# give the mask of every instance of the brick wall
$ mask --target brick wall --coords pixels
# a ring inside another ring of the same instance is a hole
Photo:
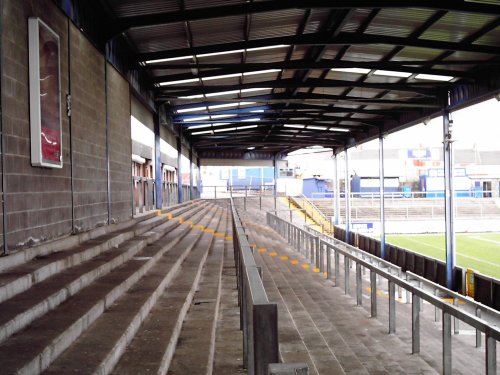
[[[130,117],[131,112],[130,105],[130,94],[128,82],[112,67],[108,63],[107,70],[107,84],[108,86],[107,99],[109,122],[109,138],[110,172],[111,200],[111,220],[121,221],[132,217],[132,191],[131,164],[132,144],[131,140]]]
[[[5,141],[5,148],[6,200],[8,235],[8,244],[9,248],[25,243],[57,237],[71,232],[71,191],[68,118],[62,110],[62,141],[64,165],[62,169],[35,168],[31,166],[30,149],[28,62],[28,33],[27,29],[28,17],[40,17],[60,36],[61,103],[65,103],[65,97],[68,90],[68,79],[67,20],[49,0],[39,1],[28,1],[4,0],[3,33],[2,37],[3,53],[2,70],[3,122]]]

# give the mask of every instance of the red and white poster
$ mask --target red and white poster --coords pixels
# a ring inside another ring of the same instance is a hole
[[[29,48],[30,70],[30,114],[31,136],[31,157],[33,166],[62,168],[61,100],[60,81],[60,48],[58,35],[38,18],[29,18]]]

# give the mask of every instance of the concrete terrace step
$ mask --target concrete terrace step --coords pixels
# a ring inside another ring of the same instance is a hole
[[[411,356],[406,343],[402,342],[397,336],[387,335],[387,331],[378,320],[369,318],[362,308],[356,307],[353,299],[343,295],[338,288],[333,288],[318,274],[314,274],[309,270],[301,269],[289,262],[261,253],[261,260],[269,270],[268,276],[272,278],[290,309],[299,330],[308,347],[313,348],[310,352],[319,374],[334,374],[321,356],[319,362],[314,355],[319,341],[324,341],[342,366],[342,371],[348,374],[391,373],[432,373],[436,372],[419,356]],[[299,258],[296,253],[286,252],[282,242],[280,247],[272,234],[267,232],[263,234],[250,228],[250,234],[258,244],[265,244],[271,248],[280,248],[280,255],[287,255]],[[308,330],[314,333],[312,338]],[[308,262],[302,258],[301,262]]]
[[[138,251],[157,240],[166,233],[176,228],[181,223],[173,220],[165,222],[166,218],[163,216],[154,222],[157,226],[142,235],[126,241],[104,252],[89,260],[61,272],[33,286],[28,290],[0,304],[0,343],[14,333],[20,330],[35,320],[60,304],[83,288],[89,285],[96,279],[103,276],[132,258]],[[183,213],[190,216],[198,212],[202,208],[196,206]],[[143,230],[149,228],[149,226],[134,231],[138,234],[142,234]]]
[[[162,237],[152,245],[145,247],[126,263],[94,281],[91,285],[83,289],[50,312],[36,320],[23,331],[12,336],[0,345],[0,363],[2,363],[2,374],[37,374],[45,369],[81,334],[109,307],[151,269],[162,255],[171,250],[192,227],[183,224]],[[195,223],[202,219],[206,212],[198,212],[190,219]]]
[[[238,305],[238,296],[235,264],[233,242],[227,242],[224,251],[224,261],[221,278],[221,290],[220,305],[217,320],[214,348],[214,352],[213,374],[224,375],[245,374],[247,373],[243,366],[243,335],[240,329],[240,313]],[[233,237],[231,220],[227,229],[228,235]]]
[[[306,309],[290,287],[273,262],[273,257],[263,256],[256,252],[256,260],[263,269],[263,278],[266,291],[273,291],[269,296],[274,301],[283,306],[279,310],[279,323],[280,331],[282,326],[286,328],[286,334],[279,332],[280,346],[280,354],[284,362],[295,362],[300,361],[308,363],[311,375],[334,374],[345,374],[344,370],[322,334],[320,329],[316,324]],[[260,248],[273,247],[271,241],[263,241],[250,231],[250,237]],[[294,275],[302,280],[302,272],[299,268]]]
[[[178,339],[176,348],[168,371],[168,375],[197,374],[212,374],[215,344],[215,339],[221,293],[221,280],[224,261],[224,248],[229,242],[229,238],[215,237],[197,290],[185,319]],[[227,234],[228,220],[229,216],[227,209],[216,231]]]
[[[156,306],[147,318],[113,370],[113,374],[149,374],[153,373],[164,374],[168,371],[169,366],[186,313],[189,307],[201,276],[201,272],[206,258],[213,241],[221,216],[221,208],[208,226],[213,232],[206,232],[200,233],[199,243],[191,257],[182,265],[181,271],[172,284],[159,298]]]
[[[71,267],[75,266],[100,254],[105,251],[117,246],[125,241],[150,230],[161,223],[165,219],[160,216],[156,216],[150,217],[149,215],[144,217],[145,219],[126,227],[110,233],[106,233],[80,244],[57,251],[49,252],[44,246],[37,252],[36,248],[29,249],[29,255],[25,253],[26,262],[4,270],[0,274],[0,303],[28,289],[35,284],[40,282],[57,273]],[[191,209],[192,205],[184,205],[173,209],[169,215],[179,215]],[[0,259],[0,263],[8,261],[9,257]],[[72,239],[67,242],[73,243]],[[38,255],[30,257],[37,253]]]
[[[45,374],[65,374],[69,372],[76,374],[109,374],[139,329],[143,330],[141,325],[166,289],[170,290],[176,286],[180,277],[187,275],[195,278],[203,265],[209,245],[207,239],[211,239],[211,234],[204,238],[202,229],[191,229],[175,246],[159,258],[157,263],[128,291],[120,298],[65,352],[48,368]],[[139,374],[147,368],[147,357],[137,361],[138,370],[132,370],[132,373]],[[217,215],[211,218],[207,215],[200,221],[198,225],[209,226],[218,220]],[[154,350],[159,342],[155,342],[148,347]],[[191,285],[197,284],[192,279]]]

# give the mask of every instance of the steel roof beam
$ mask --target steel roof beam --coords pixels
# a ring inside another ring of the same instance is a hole
[[[326,32],[315,33],[269,38],[239,42],[226,43],[195,47],[138,54],[137,61],[144,61],[210,53],[225,52],[235,50],[239,50],[285,44],[288,45],[317,45],[321,46],[336,45],[350,45],[383,44],[407,47],[414,47],[443,50],[452,50],[465,52],[484,53],[496,55],[500,53],[500,47],[496,46],[430,40],[426,39],[415,39],[399,37],[353,33],[351,32],[340,32],[337,36],[332,37]]]
[[[201,63],[197,65],[192,63],[154,64],[149,64],[140,67],[147,70],[184,69],[194,69],[198,67],[201,69],[223,69],[226,71],[232,70],[235,72],[242,72],[258,70],[277,69],[309,69],[314,68],[321,69],[344,68],[367,68],[376,69],[403,68],[414,66],[452,65],[500,65],[500,61],[496,60],[449,60],[438,63],[434,61],[415,60],[395,61],[351,61],[345,60],[323,59],[318,62],[311,60],[300,60],[282,61],[266,63],[246,63],[242,64],[238,63]]]
[[[237,98],[233,99],[224,99],[224,102],[237,102],[244,100],[266,103],[270,104],[287,102],[294,103],[304,103],[305,100],[316,101],[327,104],[339,103],[353,105],[364,105],[385,106],[405,108],[442,108],[442,105],[434,100],[429,101],[417,100],[408,101],[388,99],[372,98],[350,96],[348,97],[336,95],[311,93],[299,93],[294,97],[287,93],[282,93],[273,95],[265,95],[246,97],[242,99]],[[170,96],[160,95],[158,100],[163,101],[170,101],[176,99]],[[201,105],[205,102],[190,102],[190,105]]]
[[[453,0],[442,0],[438,1],[430,0],[338,0],[334,2],[327,0],[275,0],[208,7],[169,12],[159,12],[152,14],[126,17],[119,19],[116,23],[114,33],[120,33],[130,28],[198,20],[233,16],[244,15],[251,13],[258,13],[294,9],[320,8],[341,9],[367,8],[371,9],[380,8],[400,8],[411,7],[485,14],[500,14],[500,6]]]
[[[174,92],[173,95],[182,96],[188,96],[200,94],[206,94],[244,89],[253,88],[325,88],[352,87],[373,89],[390,90],[417,93],[432,97],[436,96],[436,88],[444,88],[454,85],[446,82],[423,82],[407,83],[403,84],[399,83],[374,83],[318,79],[309,79],[305,81],[294,79],[285,79],[278,81],[265,81],[233,85],[190,86],[166,86],[154,88],[157,93],[168,92]],[[178,90],[183,89],[183,91]]]
[[[421,68],[399,64],[397,66],[406,72],[416,74],[431,74],[447,76],[452,76],[458,78],[474,78],[473,74],[458,70]],[[325,62],[305,64],[300,65],[294,64],[300,68],[286,68],[288,69],[305,70],[322,69],[320,70],[338,68],[346,66],[358,68],[363,67],[359,64],[340,64],[333,60],[331,62],[325,63]],[[236,73],[243,73],[261,70],[259,69],[250,69],[243,64],[226,64],[224,65],[231,65],[225,69],[221,69],[206,71],[204,72],[204,76],[213,76]],[[174,74],[161,76],[157,76],[152,79],[153,82],[176,81],[193,78],[197,78],[190,73],[186,73],[184,74]],[[382,61],[380,64],[368,63],[363,66],[370,66],[370,68],[375,70],[380,69],[382,70],[395,65],[391,64],[385,64]],[[260,66],[266,66],[266,69],[285,69],[280,67],[283,64],[275,63],[265,63]],[[500,63],[497,62],[490,65],[500,65]],[[201,68],[201,66],[197,66],[196,69]]]

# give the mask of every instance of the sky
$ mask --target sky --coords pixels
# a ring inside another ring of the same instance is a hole
[[[500,101],[492,99],[466,108],[452,113],[453,125],[452,131],[455,149],[473,149],[475,145],[478,150],[500,150]],[[388,136],[385,147],[389,147],[391,143],[403,145],[403,148],[411,148],[420,146],[427,147],[442,147],[443,128],[441,116],[430,121],[428,125],[420,124],[400,132],[394,133]]]

